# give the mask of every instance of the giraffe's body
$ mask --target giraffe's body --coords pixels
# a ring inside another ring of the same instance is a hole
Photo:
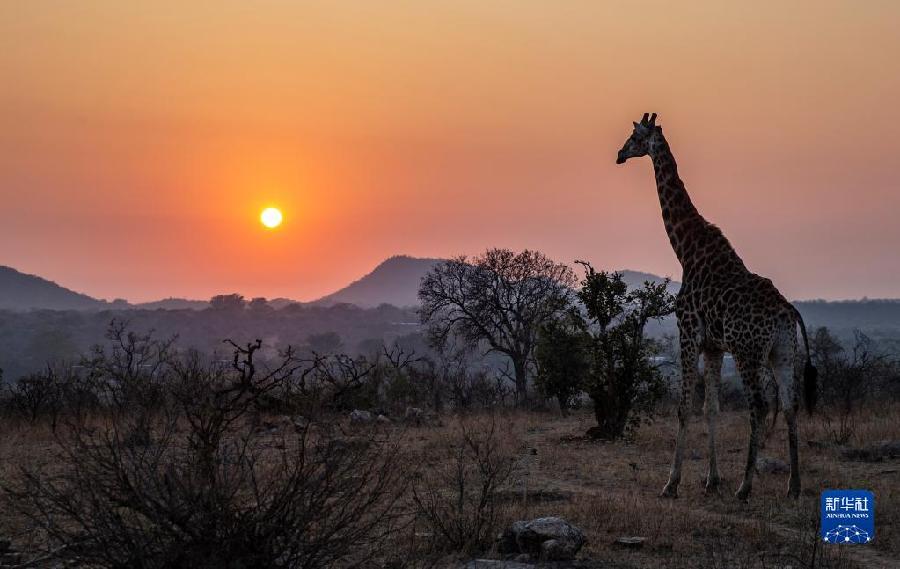
[[[678,411],[679,427],[670,478],[663,491],[664,496],[676,496],[681,476],[681,465],[691,411],[693,388],[698,376],[699,357],[703,355],[706,386],[705,412],[709,434],[709,468],[706,484],[708,491],[717,488],[719,479],[716,455],[715,434],[723,353],[731,353],[744,384],[751,412],[751,432],[743,481],[737,495],[743,500],[749,496],[759,443],[760,427],[766,413],[766,402],[763,393],[765,375],[771,372],[776,377],[788,427],[791,470],[789,494],[799,496],[800,485],[796,417],[799,401],[799,386],[805,379],[808,383],[806,393],[811,398],[815,374],[807,356],[805,369],[799,354],[796,330],[799,323],[806,342],[806,332],[798,312],[780,293],[770,280],[750,272],[720,230],[701,216],[692,203],[679,176],[674,158],[660,128],[645,116],[641,123],[635,123],[635,132],[619,153],[618,164],[631,157],[648,155],[652,158],[664,224],[673,248],[683,268],[682,286],[676,304],[680,341],[682,372],[682,392]]]

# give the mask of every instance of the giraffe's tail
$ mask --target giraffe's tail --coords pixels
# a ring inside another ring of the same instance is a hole
[[[797,308],[792,306],[796,315],[802,336],[806,353],[806,357],[803,374],[803,384],[804,404],[808,413],[811,414],[814,412],[818,396],[818,372],[811,360],[807,330],[801,315]]]

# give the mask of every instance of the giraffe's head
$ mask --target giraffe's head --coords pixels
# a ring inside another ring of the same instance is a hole
[[[621,164],[630,158],[644,156],[648,154],[657,133],[661,132],[661,128],[655,125],[656,113],[650,115],[646,112],[640,122],[633,122],[634,130],[632,134],[618,153],[616,164]]]

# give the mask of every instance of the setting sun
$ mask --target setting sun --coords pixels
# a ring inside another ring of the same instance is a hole
[[[268,228],[276,228],[282,223],[283,217],[281,211],[276,208],[270,207],[263,210],[260,215],[260,220],[263,225]]]

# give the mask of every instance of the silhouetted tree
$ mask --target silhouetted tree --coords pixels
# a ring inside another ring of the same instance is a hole
[[[566,415],[574,397],[588,385],[591,369],[591,337],[582,316],[573,310],[556,319],[551,320],[542,325],[535,352],[537,371],[535,382],[536,386],[544,396],[557,398],[562,414]]]
[[[661,319],[674,311],[674,296],[667,292],[668,280],[658,283],[645,282],[643,287],[630,292],[620,273],[596,272],[589,263],[579,262],[586,270],[577,295],[585,310],[592,337],[593,366],[586,390],[592,399],[598,426],[590,431],[592,435],[601,438],[617,438],[636,425],[642,415],[651,411],[653,404],[664,394],[664,386],[660,372],[650,359],[655,351],[653,343],[643,334],[648,321]]]
[[[246,304],[245,298],[242,295],[234,293],[234,294],[219,295],[213,296],[210,300],[210,309],[217,310],[237,311],[245,309]]]
[[[262,314],[266,314],[274,312],[274,308],[270,305],[265,297],[255,297],[249,302],[247,306],[250,311],[258,315]]]
[[[12,385],[8,386],[9,394],[9,403],[16,411],[30,422],[33,423],[43,416],[51,417],[54,425],[61,401],[62,386],[51,368],[42,373],[36,373],[21,377]]]
[[[423,279],[418,293],[422,304],[420,316],[423,323],[427,323],[431,340],[436,346],[445,343],[452,334],[472,344],[485,342],[491,351],[499,352],[509,357],[514,369],[518,401],[526,399],[529,362],[533,354],[540,325],[557,315],[570,304],[571,287],[576,281],[571,267],[555,262],[540,252],[525,250],[519,253],[504,249],[491,249],[471,260],[463,256],[437,264]]]

